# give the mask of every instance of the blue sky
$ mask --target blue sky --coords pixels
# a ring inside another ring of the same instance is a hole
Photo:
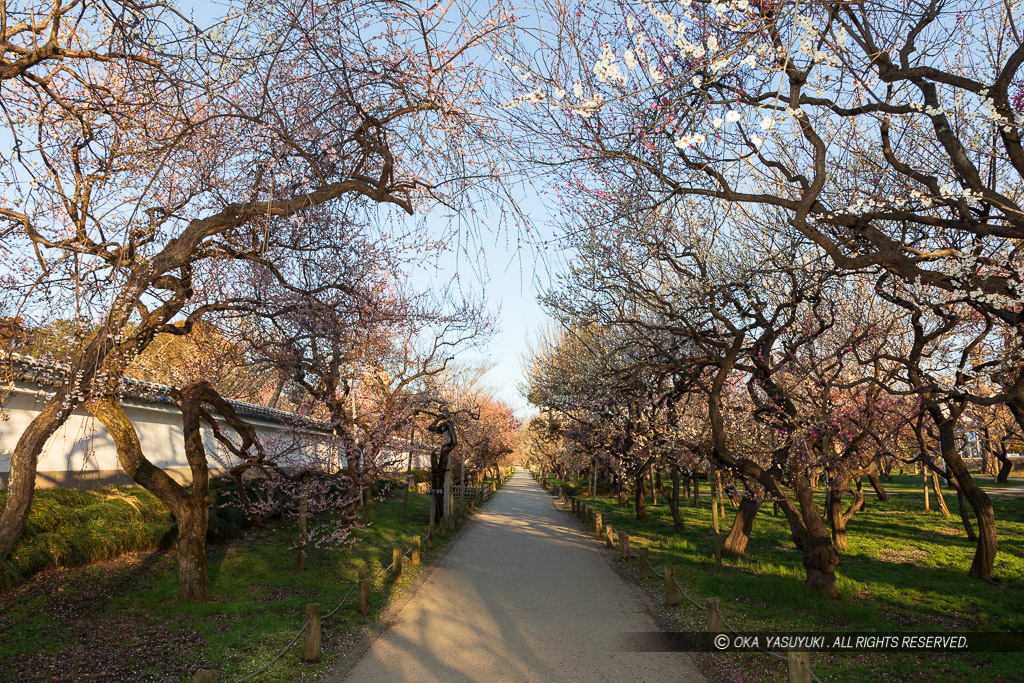
[[[475,243],[471,242],[463,253],[452,254],[443,260],[436,271],[420,272],[412,279],[416,287],[430,287],[432,282],[445,283],[457,277],[463,292],[484,295],[489,309],[497,314],[499,330],[482,350],[466,351],[459,359],[465,365],[491,365],[483,382],[516,411],[517,416],[524,419],[535,412],[516,387],[524,381],[522,369],[528,338],[536,339],[552,321],[537,301],[538,294],[549,285],[552,269],[549,259],[558,260],[558,256],[536,244],[551,239],[555,229],[551,219],[553,215],[540,199],[534,197],[521,200],[520,208],[530,217],[535,235],[530,245],[523,241],[520,246],[513,228],[498,228],[494,232],[481,234]],[[429,215],[420,218],[430,225],[441,217]],[[436,225],[437,233],[446,226]]]

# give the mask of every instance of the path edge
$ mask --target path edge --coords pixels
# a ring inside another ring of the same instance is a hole
[[[578,527],[591,542],[591,547],[634,594],[657,626],[663,633],[673,630],[663,606],[656,603],[626,570],[626,566],[617,560],[614,552],[608,552],[601,541],[596,540],[566,505],[559,502],[557,496],[552,496],[550,500],[552,507],[568,517],[574,527]],[[700,673],[706,682],[713,683],[724,680],[715,675],[714,667],[704,657],[696,656],[703,653],[685,652],[696,670]]]
[[[479,513],[484,511],[502,489],[498,489],[477,511],[468,518],[463,526],[450,540],[441,551],[432,557],[429,564],[425,564],[412,582],[396,597],[388,605],[378,616],[372,624],[362,629],[351,649],[343,655],[339,659],[324,675],[323,680],[338,681],[345,681],[351,672],[372,646],[392,625],[401,611],[416,595],[451,551],[462,539],[465,534],[474,524]]]

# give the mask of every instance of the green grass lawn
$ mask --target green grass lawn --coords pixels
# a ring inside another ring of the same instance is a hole
[[[618,506],[613,498],[599,496],[593,503],[606,522],[629,534],[632,546],[648,546],[655,565],[675,564],[678,581],[700,602],[711,595],[722,598],[724,616],[738,631],[887,631],[915,630],[1024,631],[1024,496],[994,498],[1000,545],[994,572],[996,583],[988,584],[966,577],[975,546],[967,540],[958,516],[955,492],[943,491],[952,516],[942,518],[932,497],[930,512],[924,512],[920,476],[896,476],[884,485],[892,496],[886,503],[869,494],[867,511],[856,514],[848,525],[850,549],[842,554],[837,573],[838,601],[808,595],[803,588],[804,570],[783,516],[773,517],[771,504],[763,507],[757,516],[745,557],[725,559],[719,571],[714,566],[710,500],[706,483],[702,484],[700,508],[685,500],[680,506],[685,528],[676,533],[665,497],[652,507],[648,498],[648,522],[637,523],[632,506]],[[925,655],[877,654],[840,655],[813,653],[814,673],[829,680],[874,681],[887,676],[927,680],[949,680],[966,675],[978,680],[1019,680],[1024,667],[1024,654]],[[727,533],[734,513],[727,499],[722,531]],[[767,681],[785,668],[768,667]]]
[[[269,662],[288,643],[302,625],[305,605],[317,601],[326,615],[348,593],[361,568],[377,573],[392,562],[392,548],[410,549],[413,535],[424,536],[422,557],[426,563],[453,535],[438,539],[435,551],[427,551],[425,537],[429,498],[410,493],[408,517],[403,512],[403,491],[393,491],[386,500],[373,502],[371,524],[359,533],[359,541],[344,550],[310,549],[304,571],[297,571],[293,526],[249,531],[229,542],[210,546],[208,556],[213,601],[197,605],[179,602],[175,554],[161,551],[127,557],[112,563],[45,572],[23,586],[0,595],[0,679],[29,680],[53,676],[115,674],[126,680],[189,680],[198,668],[216,668],[221,680],[232,680]],[[377,617],[385,604],[414,579],[420,568],[407,565],[400,582],[392,583],[386,574],[375,579],[370,616],[357,614],[354,592],[346,605],[324,622],[324,662],[312,666],[301,662],[301,639],[259,681],[291,681],[301,672],[324,672],[348,650],[357,633]]]

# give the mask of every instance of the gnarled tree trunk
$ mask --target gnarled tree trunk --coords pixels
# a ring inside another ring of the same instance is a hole
[[[0,564],[4,561],[20,537],[28,518],[34,493],[38,457],[50,437],[66,420],[70,410],[62,410],[63,392],[59,392],[57,396],[48,402],[39,415],[34,418],[22,434],[12,454],[10,465],[6,503],[0,515]]]
[[[829,505],[830,503],[829,515],[832,531],[832,542],[836,550],[844,551],[850,548],[846,531],[847,524],[861,507],[864,501],[863,489],[855,490],[847,486],[845,481],[840,483],[834,481],[830,491]],[[842,495],[848,492],[853,496],[853,501],[845,511],[842,508]]]
[[[740,556],[744,554],[748,543],[753,524],[759,509],[762,504],[762,500],[756,498],[749,494],[741,497],[732,526],[723,543],[723,553],[732,556]]]
[[[948,517],[950,514],[949,510],[946,504],[941,490],[938,473],[933,470],[931,471],[932,481],[932,489],[941,514],[944,517]]]
[[[998,547],[996,526],[991,499],[974,481],[960,455],[956,445],[954,430],[955,420],[945,418],[937,408],[930,411],[938,428],[940,449],[943,458],[964,496],[972,508],[978,525],[977,544],[975,555],[968,573],[970,577],[990,581]]]
[[[647,521],[647,515],[645,495],[645,477],[642,470],[635,476],[635,482],[636,488],[634,496],[635,502],[635,516],[638,521]]]
[[[197,411],[183,409],[183,424],[185,431],[186,456],[193,474],[192,492],[187,490],[145,458],[134,427],[120,405],[110,398],[91,400],[86,407],[106,427],[114,442],[121,466],[132,479],[152,493],[169,508],[179,528],[176,545],[179,570],[179,597],[189,601],[207,601],[210,595],[205,549],[209,510],[208,472]],[[201,465],[196,459],[201,456]]]
[[[869,481],[877,496],[878,500],[884,502],[889,500],[889,495],[885,490],[877,474],[873,473],[869,473],[867,476]]]

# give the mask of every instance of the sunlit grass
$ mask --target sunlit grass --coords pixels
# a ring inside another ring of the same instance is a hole
[[[637,522],[631,503],[622,507],[608,494],[591,501],[606,523],[629,534],[632,547],[647,546],[656,565],[675,565],[677,579],[699,602],[712,595],[722,598],[726,618],[739,630],[907,630],[1024,631],[1024,497],[993,496],[1000,542],[992,585],[966,577],[976,545],[967,540],[958,515],[955,491],[943,491],[951,516],[942,517],[931,494],[931,511],[925,512],[921,479],[911,475],[897,475],[883,484],[892,496],[886,503],[868,495],[868,509],[855,515],[848,525],[850,549],[842,553],[837,575],[838,599],[830,600],[808,594],[803,585],[804,570],[783,515],[773,516],[771,504],[762,507],[756,519],[745,557],[724,559],[722,570],[715,569],[710,501],[706,484],[702,486],[700,508],[687,499],[679,506],[685,528],[676,533],[666,498],[660,495],[655,506],[648,497],[648,522]],[[939,680],[961,675],[983,676],[976,680],[1018,680],[1024,665],[1024,653],[989,655],[815,655],[815,672],[832,680],[878,680],[886,675]],[[721,531],[727,533],[734,513],[728,500]],[[584,492],[586,481],[570,482]]]

